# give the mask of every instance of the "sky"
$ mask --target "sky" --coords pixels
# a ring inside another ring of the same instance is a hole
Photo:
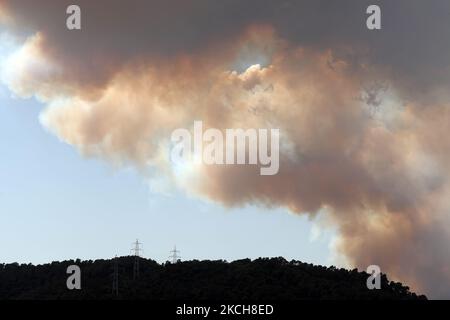
[[[367,7],[375,1],[357,0],[330,1],[322,0],[249,1],[164,0],[99,1],[79,0],[82,30],[69,30],[66,26],[68,0],[0,0],[1,149],[0,178],[1,240],[11,245],[1,246],[3,260],[42,262],[54,259],[111,257],[128,253],[134,238],[144,242],[145,255],[163,262],[175,243],[185,259],[235,259],[247,257],[282,256],[320,264],[335,264],[364,269],[375,263],[392,278],[432,297],[450,297],[450,253],[446,245],[450,240],[450,140],[446,139],[450,125],[450,5],[449,1],[375,0],[381,11],[381,30],[367,29]],[[224,165],[189,162],[180,167],[170,159],[171,133],[180,127],[192,132],[194,122],[200,120],[206,129],[275,129],[280,131],[279,172],[269,176],[260,175],[256,165]]]
[[[143,256],[162,262],[169,260],[170,251],[176,245],[183,259],[222,259],[230,261],[237,259],[280,256],[312,263],[326,265],[331,263],[328,246],[331,239],[330,233],[317,237],[317,232],[306,216],[299,217],[281,209],[270,210],[253,206],[231,209],[197,199],[181,193],[163,194],[151,191],[148,185],[133,168],[115,168],[101,161],[84,157],[71,147],[57,139],[40,124],[39,117],[43,105],[34,99],[24,99],[14,98],[3,85],[0,97],[0,146],[1,150],[0,173],[0,242],[5,244],[0,247],[0,256],[3,263],[15,262],[40,264],[68,259],[102,259],[131,254],[132,243],[137,237],[143,244]]]

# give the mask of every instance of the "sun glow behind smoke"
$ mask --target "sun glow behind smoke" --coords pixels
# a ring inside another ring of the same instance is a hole
[[[14,40],[8,33],[4,31],[0,28],[0,73],[1,77],[0,79],[4,82],[6,82],[5,75],[7,68],[12,68],[11,63],[13,53],[22,47],[16,44]]]

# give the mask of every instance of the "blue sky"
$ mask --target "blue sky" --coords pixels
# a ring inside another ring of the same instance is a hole
[[[228,209],[212,203],[177,193],[166,195],[151,192],[145,179],[132,168],[115,168],[100,160],[83,158],[76,149],[60,141],[40,124],[39,115],[44,106],[34,99],[13,98],[7,88],[2,86],[0,90],[0,243],[0,261],[5,262],[43,263],[58,260],[77,258],[87,259],[106,258],[130,253],[131,244],[137,237],[144,245],[144,256],[161,261],[166,261],[170,251],[176,243],[184,259],[225,259],[256,258],[262,256],[279,256],[320,264],[329,264],[329,247],[330,235],[323,235],[313,242],[310,238],[312,225],[305,216],[293,215],[282,209],[271,210],[250,206],[243,208]]]

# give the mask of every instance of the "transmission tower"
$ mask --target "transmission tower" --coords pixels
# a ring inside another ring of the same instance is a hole
[[[176,245],[175,245],[173,250],[169,252],[173,254],[168,257],[172,259],[172,263],[175,264],[180,260],[181,260],[181,256],[180,256],[177,254],[181,252],[180,251],[176,249]]]
[[[141,244],[138,239],[133,243],[134,248],[130,249],[134,252],[135,261],[134,259],[133,275],[133,279],[135,280],[139,278],[139,266],[140,252],[144,250],[143,249],[141,249],[142,242]]]
[[[118,261],[117,256],[116,254],[114,261],[113,281],[112,290],[112,294],[118,297],[118,276]]]

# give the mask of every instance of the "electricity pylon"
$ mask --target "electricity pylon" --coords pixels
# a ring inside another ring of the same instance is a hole
[[[143,243],[140,243],[138,239],[133,243],[134,247],[130,250],[134,251],[135,261],[134,259],[133,275],[133,279],[135,280],[139,278],[139,266],[140,252],[144,250],[139,246]]]
[[[181,255],[180,257],[178,254],[180,251],[176,249],[176,246],[173,247],[175,248],[171,251],[169,251],[173,254],[172,255],[168,257],[172,259],[172,263],[175,264],[181,259]]]
[[[116,254],[114,261],[113,281],[112,290],[112,294],[118,297],[118,277],[119,279],[118,272],[118,265],[117,256]]]

